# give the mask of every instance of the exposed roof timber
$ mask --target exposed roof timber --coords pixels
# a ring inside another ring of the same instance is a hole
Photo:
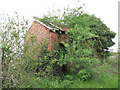
[[[57,29],[60,28],[54,25],[55,24],[50,23],[51,25],[56,27],[58,28],[52,28],[49,26],[38,20],[34,20],[36,21],[50,30],[59,30],[63,31],[63,29]]]
[[[51,30],[52,29],[54,29],[48,26],[42,22],[38,21],[40,20],[34,20],[40,23],[42,25]]]
[[[55,27],[56,27],[56,29],[63,31],[63,29],[61,29],[57,26],[49,22],[49,24]]]

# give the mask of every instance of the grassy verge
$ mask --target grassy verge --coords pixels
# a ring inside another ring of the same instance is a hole
[[[92,79],[88,81],[82,82],[78,80],[74,80],[73,82],[74,83],[70,85],[70,88],[118,88],[118,76],[116,75],[114,76],[109,77],[111,78],[104,78],[103,81],[98,81],[94,79]]]
[[[78,79],[80,78],[73,79],[72,81],[68,80],[63,80],[63,81],[56,79],[50,80],[52,79],[47,78],[39,79],[41,78],[33,79],[32,82],[24,83],[17,87],[20,88],[32,88],[30,87],[35,88],[118,88],[118,75],[113,75],[115,76],[111,76],[110,78],[103,78],[102,81],[99,81],[95,79],[93,79],[86,81],[83,82]]]
[[[16,74],[18,74],[16,69],[15,71],[14,69],[14,74],[11,75],[16,77],[13,78],[12,76],[12,79],[13,81],[18,80],[18,85],[15,86],[18,88],[118,88],[118,59],[116,54],[111,55],[114,57],[112,57],[110,56],[104,65],[100,66],[102,67],[97,70],[100,70],[98,74],[96,78],[91,78],[91,79],[86,81],[82,81],[77,77],[68,77],[64,76],[64,78],[62,78],[58,76],[55,76],[57,77],[51,79],[47,77],[43,78],[38,77],[34,77],[34,75],[26,73],[22,75],[21,74],[16,76],[17,75],[14,75],[16,70]],[[107,70],[110,69],[109,73],[106,72],[106,70]],[[98,77],[99,74],[100,77]],[[15,82],[14,82],[15,84],[17,83]],[[10,85],[9,82],[8,84]],[[22,70],[21,72],[23,72]],[[109,78],[108,76],[109,74]]]

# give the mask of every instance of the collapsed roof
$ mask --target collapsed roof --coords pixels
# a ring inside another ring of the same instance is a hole
[[[50,22],[49,21],[47,25],[46,23],[40,21],[39,18],[34,16],[34,19],[42,25],[49,29],[50,30],[55,31],[53,32],[58,31],[65,31],[69,29],[63,29],[55,25]]]
[[[50,30],[54,32],[59,31],[61,32],[59,33],[63,32],[62,33],[64,32],[64,34],[66,30],[70,30],[69,29],[65,29],[67,28],[63,29],[55,25],[50,22],[49,21],[47,25],[39,20],[39,18],[34,16],[34,19],[39,23]],[[98,36],[89,32],[88,34],[89,34],[87,38],[86,39],[94,38],[98,38]]]

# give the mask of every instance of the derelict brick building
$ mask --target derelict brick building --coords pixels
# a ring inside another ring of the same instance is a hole
[[[61,42],[66,42],[67,36],[65,33],[66,30],[69,30],[65,28],[62,29],[56,26],[51,23],[48,24],[50,25],[47,25],[40,21],[36,19],[32,24],[27,33],[26,39],[28,40],[32,34],[36,35],[37,37],[37,43],[43,42],[42,38],[45,39],[47,38],[47,40],[49,43],[47,45],[47,50],[51,52],[49,53],[52,53],[53,45],[54,47],[54,42],[57,42],[58,41],[58,37],[57,36],[58,32],[61,33]],[[88,38],[88,40],[95,38],[97,37],[93,35],[92,37]],[[86,41],[82,42],[87,44],[87,42]],[[91,32],[90,34],[92,35]],[[39,48],[38,50],[40,50]]]
[[[67,35],[65,33],[66,29],[62,29],[52,28],[49,26],[48,26],[42,22],[41,22],[37,20],[35,20],[32,24],[27,33],[26,39],[28,40],[32,34],[36,35],[37,37],[37,43],[43,42],[42,39],[42,38],[45,39],[47,38],[47,41],[50,43],[47,44],[48,50],[49,51],[52,53],[52,49],[55,41],[56,43],[58,39],[57,37],[57,33],[55,32],[61,32],[62,33],[61,38],[61,43],[63,41],[64,43],[67,38]]]

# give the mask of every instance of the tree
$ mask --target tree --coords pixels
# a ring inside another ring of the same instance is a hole
[[[115,32],[110,31],[110,29],[100,20],[101,19],[94,16],[95,15],[90,15],[86,13],[82,13],[85,12],[81,9],[83,8],[81,7],[78,8],[69,10],[70,9],[64,9],[64,13],[63,13],[62,17],[54,16],[53,14],[45,15],[42,19],[38,18],[38,20],[42,21],[48,24],[50,23],[48,22],[50,22],[61,27],[62,28],[66,28],[70,29],[75,27],[76,23],[78,26],[79,27],[84,27],[82,28],[86,27],[90,28],[90,32],[93,34],[97,35],[99,37],[98,40],[95,41],[95,45],[94,46],[97,51],[99,54],[98,53],[99,58],[104,59],[105,57],[106,59],[108,55],[109,57],[109,53],[108,48],[114,45],[115,44],[112,40],[115,36],[116,35]]]
[[[21,58],[23,53],[22,48],[23,50],[23,44],[25,33],[26,35],[28,21],[25,19],[23,18],[25,17],[20,18],[17,13],[18,12],[14,12],[15,17],[11,17],[7,14],[8,15],[4,14],[3,15],[5,16],[1,16],[0,27],[1,36],[0,34],[1,39],[1,43],[2,41],[0,48],[1,48],[1,52],[0,53],[2,56],[2,66],[3,78],[2,82],[5,83],[3,82],[10,81],[12,79],[8,73],[10,69],[9,70],[10,65],[10,61],[11,63],[12,61],[14,66],[15,64],[14,62],[20,61]],[[6,85],[9,84],[11,83],[6,83]],[[15,81],[14,79],[13,81]]]
[[[99,56],[101,56],[101,60],[103,58],[107,58],[105,57],[109,56],[108,48],[114,45],[115,44],[112,40],[115,36],[116,35],[115,32],[110,31],[110,29],[98,18],[97,18],[93,15],[86,15],[86,18],[88,18],[87,22],[89,22],[87,24],[90,28],[90,32],[94,34],[99,36],[99,38],[96,42],[95,40],[96,45],[95,43],[95,47],[97,51],[98,53],[99,51]]]

